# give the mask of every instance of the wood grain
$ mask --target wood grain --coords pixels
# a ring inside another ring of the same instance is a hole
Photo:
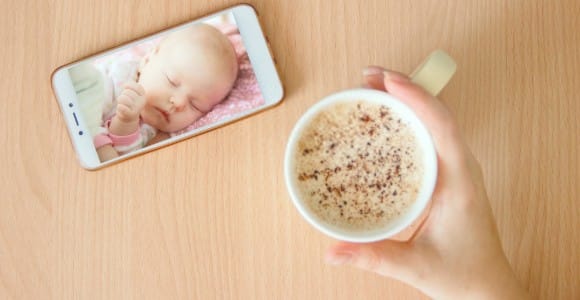
[[[0,150],[0,299],[420,299],[424,295],[401,283],[353,269],[325,266],[321,256],[332,242],[306,224],[292,206],[283,184],[282,159],[286,139],[297,118],[320,97],[337,90],[359,86],[363,66],[374,63],[409,73],[433,48],[444,48],[459,62],[458,74],[440,96],[455,113],[471,148],[482,164],[489,193],[507,255],[516,272],[534,297],[545,299],[578,299],[580,295],[580,195],[579,190],[580,74],[580,2],[572,0],[550,1],[377,1],[272,1],[249,1],[258,10],[286,88],[286,97],[282,105],[256,116],[178,144],[94,173],[79,168],[49,83],[49,74],[59,65],[237,3],[233,1],[4,1],[0,15],[0,62],[4,100],[0,102],[0,127],[5,140]]]

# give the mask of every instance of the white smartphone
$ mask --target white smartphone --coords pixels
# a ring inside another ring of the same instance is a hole
[[[239,5],[166,30],[63,66],[55,70],[51,77],[53,90],[59,104],[75,150],[82,166],[90,170],[98,169],[126,159],[191,137],[271,107],[283,99],[283,89],[268,44],[260,26],[256,11],[250,5]]]

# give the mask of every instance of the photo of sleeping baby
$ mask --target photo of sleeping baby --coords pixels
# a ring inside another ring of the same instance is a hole
[[[78,104],[100,159],[103,162],[169,138],[261,106],[264,102],[255,75],[233,16],[229,14],[224,14],[206,22],[194,24],[162,36],[87,62],[79,64],[68,70],[78,97]]]

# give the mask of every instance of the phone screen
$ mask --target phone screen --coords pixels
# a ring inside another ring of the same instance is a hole
[[[100,161],[102,162],[152,146],[159,142],[256,110],[265,104],[255,73],[233,13],[229,11],[179,28],[110,53],[85,60],[69,68],[68,72],[73,85],[81,115],[91,136]]]

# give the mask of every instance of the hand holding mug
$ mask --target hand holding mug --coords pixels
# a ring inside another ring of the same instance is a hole
[[[433,138],[438,158],[438,169],[437,182],[432,198],[432,206],[429,214],[412,240],[403,242],[388,240],[363,244],[340,242],[330,248],[326,256],[328,262],[336,265],[347,264],[399,280],[417,288],[426,294],[437,299],[526,299],[528,295],[518,282],[504,254],[486,192],[480,166],[462,138],[458,127],[451,113],[445,105],[405,75],[375,67],[370,67],[364,70],[365,85],[372,88],[387,91],[411,108],[428,128]]]

